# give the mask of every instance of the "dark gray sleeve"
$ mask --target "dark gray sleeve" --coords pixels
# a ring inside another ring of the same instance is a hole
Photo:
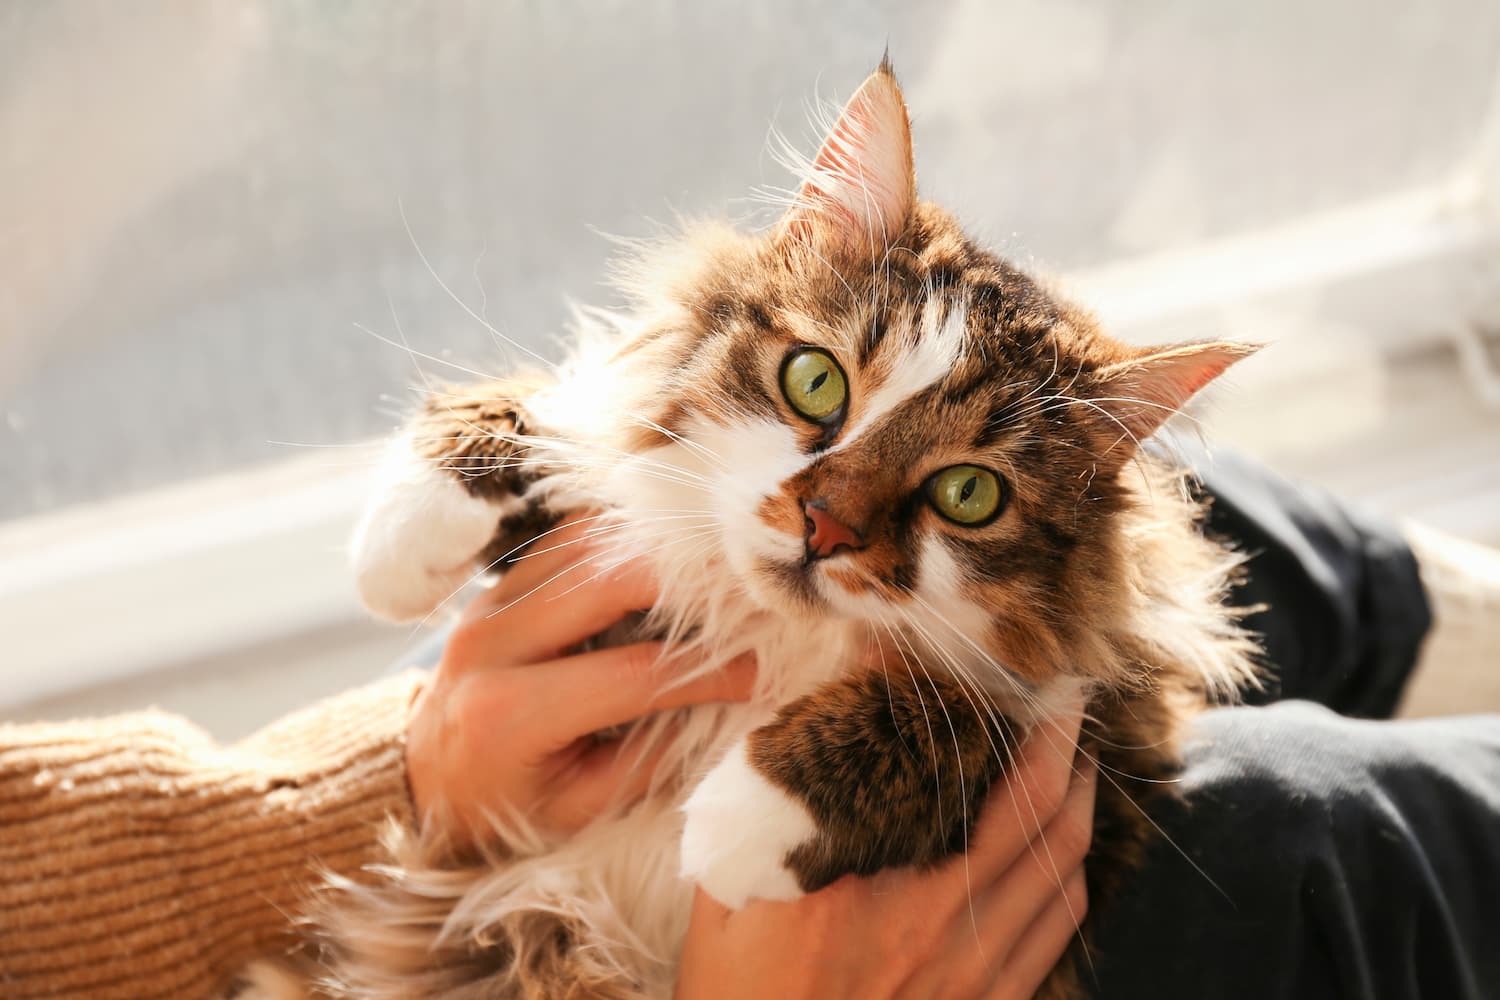
[[[1215,710],[1200,719],[1183,784],[1189,806],[1157,817],[1171,840],[1155,844],[1146,867],[1106,912],[1096,912],[1095,995],[1106,1000],[1152,997],[1337,1000],[1344,998],[1475,1000],[1500,997],[1500,715],[1396,722],[1355,721],[1303,701],[1266,707]]]
[[[1220,452],[1201,466],[1202,494],[1210,500],[1208,528],[1249,555],[1248,576],[1230,598],[1237,606],[1266,606],[1245,623],[1261,636],[1272,680],[1264,691],[1246,693],[1251,704],[1295,697],[1317,701],[1343,714],[1372,718],[1388,717],[1395,708],[1432,618],[1413,554],[1394,526],[1308,485],[1288,482],[1258,464],[1229,452]]]

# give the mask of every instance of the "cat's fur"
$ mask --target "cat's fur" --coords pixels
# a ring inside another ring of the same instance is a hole
[[[630,309],[589,315],[568,364],[530,380],[462,386],[430,398],[399,443],[355,545],[361,589],[374,610],[402,620],[426,614],[485,565],[501,565],[566,511],[597,510],[598,566],[644,559],[660,578],[662,599],[643,627],[693,651],[707,672],[748,651],[760,661],[755,703],[679,711],[656,794],[563,840],[529,827],[524,816],[500,817],[506,841],[493,859],[462,864],[394,830],[391,865],[373,887],[349,887],[323,917],[331,990],[362,996],[667,998],[695,881],[729,906],[816,890],[846,873],[935,863],[963,849],[970,823],[1026,731],[1045,739],[1053,709],[1078,691],[1089,699],[1083,747],[1102,765],[1089,889],[1097,904],[1137,859],[1151,829],[1137,804],[1171,787],[1179,725],[1207,696],[1229,693],[1251,677],[1248,643],[1221,602],[1236,558],[1201,535],[1198,510],[1176,475],[1137,443],[1248,348],[1226,342],[1141,351],[1107,338],[1088,314],[973,242],[940,207],[917,200],[906,111],[895,77],[884,63],[853,96],[805,174],[800,195],[771,233],[749,235],[711,224],[642,251],[624,276]],[[790,408],[777,380],[785,357],[800,344],[825,348],[848,378],[848,409],[837,426],[812,424]],[[925,499],[924,480],[959,462],[991,468],[1005,479],[1009,503],[992,523],[971,528],[944,520]],[[808,504],[838,520],[862,547],[811,560]],[[1043,992],[1066,996],[1077,972],[1067,959]]]

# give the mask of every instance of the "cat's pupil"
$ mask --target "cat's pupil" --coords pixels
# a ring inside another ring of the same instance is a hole
[[[966,481],[961,489],[959,499],[961,503],[965,503],[969,500],[977,486],[977,476],[970,476]]]
[[[827,380],[829,374],[826,370],[821,372],[810,382],[807,390],[809,394],[816,393]]]

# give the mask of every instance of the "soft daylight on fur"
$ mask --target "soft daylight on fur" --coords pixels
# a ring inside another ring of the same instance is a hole
[[[1021,739],[1075,691],[1089,697],[1083,748],[1102,762],[1089,898],[1104,906],[1152,831],[1137,803],[1170,791],[1179,724],[1208,697],[1228,696],[1251,679],[1250,646],[1221,602],[1237,559],[1201,534],[1199,510],[1181,476],[1141,443],[1195,393],[1252,348],[1225,342],[1140,350],[1106,337],[1090,315],[970,240],[943,208],[918,200],[906,107],[886,62],[856,92],[803,172],[803,186],[776,226],[754,235],[710,223],[641,250],[621,270],[628,310],[583,315],[570,360],[554,370],[433,391],[394,450],[354,546],[359,583],[371,608],[393,619],[422,619],[485,568],[502,569],[566,512],[592,509],[598,568],[643,559],[661,579],[661,602],[640,627],[694,651],[708,672],[749,651],[761,665],[754,703],[680,710],[656,794],[561,841],[508,816],[494,858],[462,862],[395,829],[389,864],[366,886],[336,885],[319,913],[323,990],[355,996],[668,998],[695,882],[729,906],[816,890],[845,873],[935,863],[964,849],[971,821]],[[1066,996],[1079,972],[1083,934],[1042,995]],[[659,719],[633,738],[667,738]]]

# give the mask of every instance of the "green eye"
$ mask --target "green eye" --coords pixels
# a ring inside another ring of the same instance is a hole
[[[848,393],[844,373],[829,354],[817,348],[802,348],[791,354],[784,363],[781,372],[781,387],[786,400],[800,415],[816,423],[826,423],[837,417],[846,405]]]
[[[926,488],[929,499],[935,509],[947,519],[966,526],[977,526],[992,520],[1001,510],[1004,499],[1003,483],[996,474],[986,469],[971,465],[956,465],[939,471],[928,480]]]

